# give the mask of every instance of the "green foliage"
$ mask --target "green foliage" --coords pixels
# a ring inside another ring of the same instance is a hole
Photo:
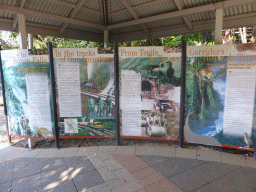
[[[212,81],[207,81],[203,80],[198,76],[193,73],[189,70],[187,70],[186,75],[186,86],[185,99],[186,111],[187,113],[194,112],[195,112],[193,116],[194,120],[198,120],[202,126],[208,126],[212,124],[217,119],[218,119],[219,112],[223,110],[223,106],[219,93],[214,89]],[[195,69],[195,71],[199,72],[202,69],[208,68],[208,63],[207,63],[200,58],[194,58],[193,62],[191,58],[188,58],[187,63],[187,65],[189,65]]]
[[[194,33],[190,34],[173,36],[160,38],[147,39],[134,41],[124,42],[120,42],[117,44],[121,47],[128,47],[133,46],[131,47],[148,46],[181,46],[182,44],[182,40],[187,40],[187,44],[188,46],[195,45],[203,45],[207,44],[210,45],[214,44],[214,37],[212,32],[207,32],[207,38],[203,38],[203,34],[201,33]],[[34,39],[33,48],[38,49],[42,49],[47,48],[47,43],[52,41],[54,49],[55,48],[81,48],[90,47],[94,48],[99,47],[103,47],[103,43],[71,39],[40,35],[33,35],[33,41]],[[19,48],[18,39],[19,34],[15,32],[11,32],[9,36],[9,37],[12,41],[16,41],[15,45],[13,45],[0,39],[0,43],[3,45],[3,49],[17,49]],[[114,47],[114,44],[110,44],[110,47]],[[206,43],[204,42],[207,41]]]
[[[103,125],[104,129],[108,129],[115,132],[115,122],[111,121],[106,121],[108,122],[103,122]]]
[[[78,129],[78,133],[72,133],[71,136],[79,136],[88,135],[89,129],[85,128],[86,129]]]

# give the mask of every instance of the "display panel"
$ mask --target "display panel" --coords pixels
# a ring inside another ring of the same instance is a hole
[[[78,49],[53,49],[57,92],[58,116],[59,116],[58,121],[60,132],[60,136],[69,137],[113,137],[116,131],[115,122],[115,96],[114,73],[114,60],[113,49],[95,48],[80,48]]]
[[[188,142],[219,146],[236,146],[243,149],[250,150],[255,150],[255,139],[256,135],[255,120],[255,105],[256,57],[254,44],[250,45],[244,45],[230,45],[208,46],[188,47],[187,50],[188,55],[187,62],[186,87],[186,108],[185,131],[185,138]]]
[[[177,47],[132,47],[127,48],[119,47],[120,89],[120,106],[121,136],[130,137],[161,138],[173,140],[177,140],[179,133],[180,96],[181,87],[181,48]]]
[[[50,72],[48,59],[48,55],[30,55],[27,50],[9,50],[7,51],[1,51],[2,62],[5,85],[6,104],[7,110],[9,130],[11,134],[16,134],[31,137],[53,137],[53,123],[51,99],[51,91]]]

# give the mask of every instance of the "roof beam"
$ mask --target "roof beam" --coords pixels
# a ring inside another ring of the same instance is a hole
[[[13,29],[16,29],[18,22],[18,17],[17,14],[14,20]],[[25,1],[27,0],[21,0],[20,7],[21,8],[23,8],[25,4]]]
[[[153,1],[152,1],[144,3],[137,5],[131,7],[135,10],[136,10],[136,9],[151,5],[154,5],[162,2],[166,2],[168,0],[155,0]],[[112,13],[113,18],[115,15],[121,15],[127,12],[129,12],[128,9],[121,9],[123,10],[116,11]]]
[[[256,21],[255,19],[256,15],[255,11],[254,13],[249,13],[240,15],[236,15],[223,18],[223,29],[227,29],[239,27],[244,26],[251,26],[256,25]],[[182,24],[180,25],[175,25],[173,26],[160,28],[151,30],[151,38],[157,38],[176,35],[187,34],[191,33],[191,31],[187,28],[186,24]],[[111,37],[110,42],[118,42],[131,41],[136,40],[147,39],[147,38],[144,33],[145,32],[132,32],[134,33],[129,33],[125,34],[117,35]],[[210,20],[193,22],[193,32],[211,31],[215,30],[215,20],[217,19],[212,19]]]
[[[102,30],[106,30],[106,28],[104,25],[96,24],[88,22],[78,20],[64,17],[50,14],[34,11],[22,8],[6,5],[1,4],[0,7],[0,9],[6,11],[11,12],[17,14],[21,14],[25,15],[38,17],[40,18],[52,20],[66,23],[71,24],[88,27],[94,28]]]
[[[109,0],[107,1],[108,5],[108,10],[107,8],[108,12],[108,20],[109,24],[112,23],[111,14],[111,0]]]
[[[75,7],[74,8],[70,13],[69,16],[70,18],[74,18],[75,15],[81,7],[85,1],[86,0],[79,0]],[[60,30],[60,34],[63,33],[63,32],[66,28],[68,25],[68,23],[63,23],[63,25],[62,25]]]
[[[98,0],[98,2],[101,14],[100,17],[101,15],[101,24],[105,25],[104,24],[104,21],[105,23],[104,18],[103,7],[102,0]]]
[[[98,42],[103,42],[103,38],[102,34],[98,34],[87,32],[77,30],[67,29],[61,34],[59,33],[60,27],[39,24],[26,22],[26,29],[28,33],[35,34],[51,36],[63,38],[67,38],[74,39],[91,41]],[[13,20],[9,19],[0,19],[0,30],[15,31],[12,26],[13,26]]]
[[[75,4],[69,3],[63,1],[57,0],[46,0],[51,2],[53,3],[69,7],[75,8],[76,6]],[[93,14],[98,14],[99,16],[100,12],[100,11],[95,10],[84,7],[81,7],[80,10],[87,12],[89,12]]]
[[[136,20],[140,19],[139,18],[138,14],[134,11],[130,5],[127,0],[121,0],[122,4],[123,3],[130,13],[135,19]],[[142,28],[146,33],[146,34],[150,36],[150,32],[147,27],[146,24],[140,24],[140,25]]]
[[[254,4],[256,3],[255,0],[245,0],[241,1],[233,0],[229,0],[227,1],[226,1],[214,4],[214,3],[206,5],[190,8],[163,14],[154,16],[152,16],[136,20],[119,23],[108,26],[108,30],[114,29],[127,26],[136,25],[144,23],[152,22],[161,20],[173,18],[177,17],[181,17],[190,15],[195,14],[206,12],[213,11],[220,8],[225,9],[241,5]]]
[[[178,8],[178,10],[180,10],[184,9],[185,6],[183,0],[174,0],[175,3]],[[192,23],[190,21],[188,16],[183,16],[183,18],[187,26],[190,30],[193,30]]]

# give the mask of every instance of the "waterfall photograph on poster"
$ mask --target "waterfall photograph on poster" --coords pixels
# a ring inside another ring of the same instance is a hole
[[[239,56],[229,54],[231,55],[227,56],[187,57],[186,90],[185,106],[186,110],[185,119],[185,139],[189,142],[194,143],[198,143],[217,146],[238,146],[239,148],[248,150],[251,148],[255,148],[256,130],[255,113],[255,96],[256,66],[252,60],[247,58],[255,58],[252,56],[247,56],[243,55]],[[231,50],[232,47],[229,49],[224,50]]]

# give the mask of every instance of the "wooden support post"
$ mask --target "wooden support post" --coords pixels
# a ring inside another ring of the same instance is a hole
[[[28,45],[29,43],[28,48],[29,49],[33,49],[33,34],[28,34]]]
[[[25,15],[18,14],[17,16],[18,18],[18,26],[20,38],[20,49],[27,49],[26,34],[26,28],[25,19]]]
[[[110,47],[109,46],[109,34],[107,30],[104,30],[104,48]]]
[[[28,138],[28,144],[29,148],[34,148],[35,146],[35,139]]]
[[[223,20],[223,9],[217,9],[216,12],[215,30],[215,42],[216,46],[218,44],[222,44],[222,36]]]

